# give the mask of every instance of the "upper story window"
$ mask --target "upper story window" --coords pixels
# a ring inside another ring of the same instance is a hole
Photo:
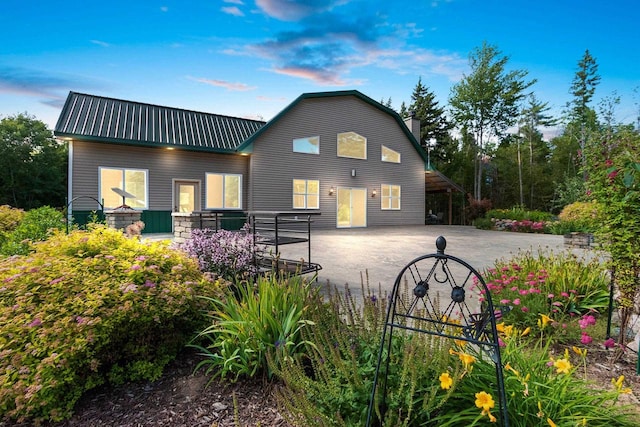
[[[293,140],[293,152],[303,153],[310,154],[319,154],[319,147],[320,139],[318,135],[313,137],[298,138]]]
[[[148,170],[120,168],[99,167],[99,185],[100,193],[98,197],[104,201],[104,208],[115,208],[123,205],[123,197],[111,189],[118,188],[136,197],[133,198],[125,198],[124,203],[132,208],[141,209],[148,209]]]
[[[237,174],[206,173],[206,209],[242,209],[242,175]]]
[[[401,163],[401,157],[400,153],[387,147],[383,145],[381,147],[381,159],[383,162],[400,163]]]
[[[346,132],[337,134],[337,155],[340,157],[347,157],[361,159],[367,159],[367,139],[364,137],[354,132]]]
[[[401,202],[401,188],[399,185],[381,184],[381,209],[386,210],[400,210]]]

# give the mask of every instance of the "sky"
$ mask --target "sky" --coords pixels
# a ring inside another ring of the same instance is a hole
[[[506,70],[527,70],[527,78],[538,81],[531,88],[539,101],[547,102],[555,115],[571,100],[570,86],[586,49],[597,61],[600,80],[592,107],[597,109],[600,100],[621,97],[615,111],[618,122],[635,123],[640,111],[640,33],[637,22],[640,15],[640,3],[636,0],[441,0],[404,2],[385,0],[121,0],[99,1],[75,0],[1,0],[0,15],[0,118],[26,112],[53,128],[69,91],[238,117],[269,120],[303,93],[355,89],[378,101],[391,99],[392,107],[398,110],[403,101],[409,106],[418,78],[435,96],[441,106],[447,106],[452,87],[470,72],[469,54],[485,42],[494,46],[508,59]]]

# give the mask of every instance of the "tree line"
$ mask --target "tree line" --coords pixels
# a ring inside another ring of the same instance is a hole
[[[509,58],[496,47],[485,42],[469,54],[470,72],[452,87],[447,106],[440,105],[432,91],[419,79],[411,95],[411,101],[408,106],[403,102],[398,112],[404,119],[411,114],[421,121],[420,145],[428,152],[429,167],[436,169],[463,187],[467,193],[466,204],[482,202],[495,208],[508,208],[520,206],[526,209],[557,212],[565,205],[581,199],[586,192],[585,155],[589,144],[593,144],[603,132],[617,132],[624,129],[639,133],[633,124],[623,124],[615,122],[615,109],[621,99],[615,94],[602,100],[597,112],[593,105],[593,98],[600,80],[597,61],[587,49],[577,63],[577,70],[568,92],[572,98],[564,107],[561,117],[552,117],[548,103],[539,99],[532,90],[537,80],[529,78],[527,70],[507,70]],[[543,129],[557,126],[562,133],[548,141],[543,137]],[[392,108],[390,99],[382,104]]]

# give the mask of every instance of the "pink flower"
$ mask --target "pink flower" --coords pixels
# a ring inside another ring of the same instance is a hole
[[[34,327],[39,326],[43,323],[42,322],[39,318],[35,318],[33,321],[28,324],[28,327]]]
[[[504,341],[500,338],[498,338],[499,347],[505,347],[506,345]]]
[[[615,342],[613,338],[609,338],[605,341],[604,342],[604,347],[608,349],[611,348],[615,347]]]
[[[513,304],[516,305],[520,305],[521,301],[519,298],[517,298],[513,300]]]
[[[568,298],[569,296],[570,295],[566,292],[562,292],[561,295],[563,297]]]
[[[529,294],[528,293],[528,291],[529,290],[523,289],[519,291],[519,294],[524,296],[525,295]]]
[[[588,326],[595,325],[596,321],[595,317],[591,315],[585,315],[579,320],[579,324],[581,329],[586,329]]]
[[[135,264],[131,266],[131,270],[135,271],[140,270],[141,266],[136,264]]]
[[[528,307],[524,306],[522,306],[521,309],[522,312],[528,313],[530,311]]]
[[[511,291],[516,292],[514,291],[518,291],[518,287],[516,286],[515,286],[511,288]]]
[[[554,294],[550,293],[549,292],[548,297],[549,299],[553,299],[555,296]]]
[[[505,305],[510,303],[511,301],[508,299],[504,299],[500,300],[501,305],[502,304],[506,304]]]
[[[590,344],[593,340],[587,333],[583,332],[582,335],[581,339],[581,343],[586,345]]]

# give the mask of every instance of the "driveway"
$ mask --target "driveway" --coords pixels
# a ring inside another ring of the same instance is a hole
[[[481,272],[486,268],[492,266],[496,260],[513,256],[522,250],[564,251],[563,236],[542,234],[516,233],[480,230],[470,226],[429,226],[384,227],[353,229],[312,230],[311,243],[311,261],[321,265],[322,269],[319,273],[319,283],[324,285],[328,282],[341,287],[347,282],[356,293],[360,289],[361,276],[368,272],[369,284],[376,287],[380,284],[383,290],[390,291],[400,270],[417,257],[436,252],[435,242],[438,236],[444,236],[447,242],[445,253],[462,259]],[[279,248],[283,258],[298,259],[307,257],[307,248],[305,243],[281,246]]]

